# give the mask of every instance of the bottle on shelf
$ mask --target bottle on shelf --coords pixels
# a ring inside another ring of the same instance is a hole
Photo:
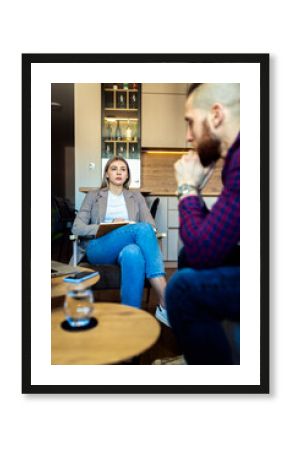
[[[113,143],[107,143],[105,149],[105,153],[104,157],[108,159],[111,159],[109,158],[113,157],[114,151],[112,145],[113,147]]]
[[[132,109],[137,109],[137,93],[133,92],[130,92],[129,99],[129,107]]]
[[[135,159],[135,152],[136,154],[135,149],[135,145],[130,145],[129,150],[129,159]]]
[[[126,143],[119,142],[118,144],[117,142],[117,156],[120,156],[125,157],[126,147]]]
[[[105,136],[104,136],[106,140],[112,140],[113,137],[112,132],[112,126],[111,122],[107,121],[106,120],[105,127]]]
[[[128,89],[128,83],[123,83],[123,89]]]
[[[116,140],[120,140],[122,139],[122,135],[120,125],[119,120],[117,120],[117,124],[116,128],[115,135]]]
[[[135,122],[133,127],[132,134],[132,140],[137,141],[138,137],[138,122]]]
[[[140,154],[138,150],[138,144],[136,143],[130,143],[129,146],[129,159],[140,159]]]
[[[130,125],[130,121],[128,120],[127,124],[126,133],[126,138],[129,142],[132,138],[132,129]]]
[[[119,94],[118,92],[118,100],[117,107],[120,108],[126,108],[126,94],[124,92],[120,92]]]

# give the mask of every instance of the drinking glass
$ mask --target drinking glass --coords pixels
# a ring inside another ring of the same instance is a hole
[[[94,308],[93,304],[94,300],[93,294],[91,289],[85,289],[77,290],[72,287],[68,289],[64,305],[64,310],[67,321],[71,327],[83,327],[89,324]]]

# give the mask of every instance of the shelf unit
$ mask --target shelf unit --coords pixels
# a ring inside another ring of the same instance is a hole
[[[120,83],[109,84],[105,82],[102,86],[102,160],[107,160],[115,156],[122,156],[127,159],[132,160],[140,160],[141,144],[141,84],[133,83],[128,83],[126,88]]]

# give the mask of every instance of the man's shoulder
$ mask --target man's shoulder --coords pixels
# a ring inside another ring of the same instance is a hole
[[[229,160],[229,168],[231,169],[235,169],[240,167],[240,133],[239,133],[229,152],[228,156]]]
[[[239,141],[236,141],[232,148],[230,149],[228,154],[226,158],[224,166],[222,170],[222,180],[224,189],[228,189],[235,192],[239,191],[240,187],[240,148]]]
[[[224,186],[229,189],[233,191],[238,192],[240,188],[240,149],[238,148],[233,154],[228,166],[226,173],[224,177]]]
[[[239,168],[240,166],[240,147],[239,147],[233,152],[232,157],[230,163],[230,167],[235,168]]]
[[[240,148],[238,147],[232,152],[226,160],[223,169],[223,176],[227,179],[229,175],[233,173],[239,173],[240,169]]]

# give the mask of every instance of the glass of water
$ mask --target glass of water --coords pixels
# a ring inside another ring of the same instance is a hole
[[[64,305],[64,310],[67,321],[71,327],[83,327],[89,324],[94,308],[94,299],[93,294],[91,289],[83,289],[77,290],[72,288],[67,291],[65,302]]]

